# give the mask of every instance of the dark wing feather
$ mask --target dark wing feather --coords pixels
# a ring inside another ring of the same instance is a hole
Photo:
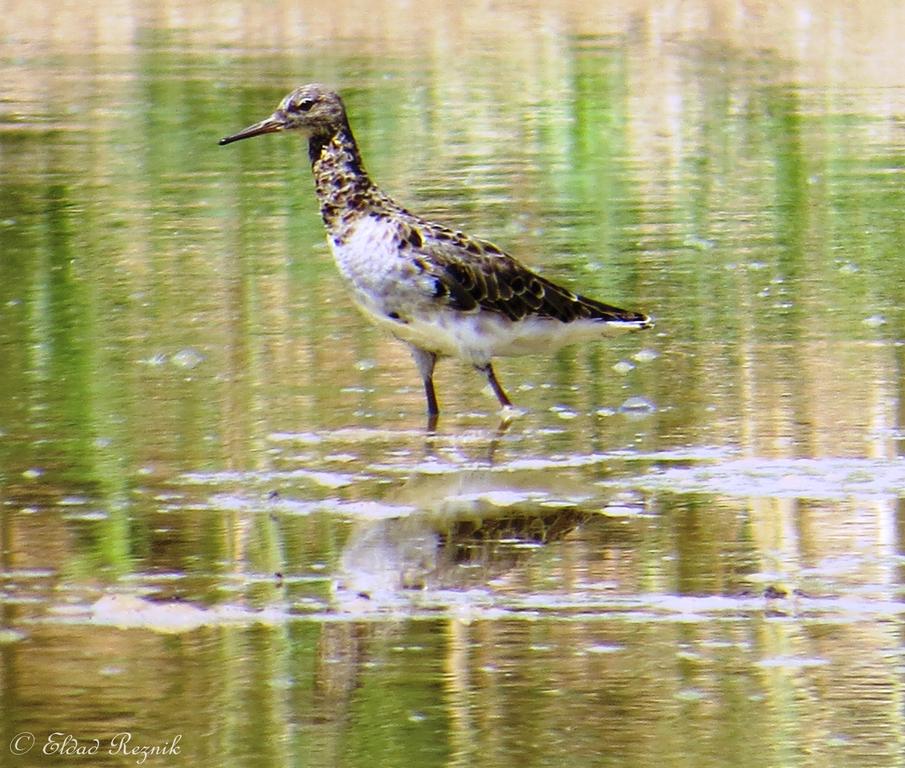
[[[649,318],[641,313],[629,311],[578,295],[533,272],[489,242],[467,237],[461,233],[432,225],[422,225],[423,246],[414,250],[419,264],[434,278],[436,286],[435,296],[457,310],[467,312],[482,310],[498,313],[516,322],[530,316],[556,319],[566,323],[581,319],[638,324],[639,329],[649,324]]]

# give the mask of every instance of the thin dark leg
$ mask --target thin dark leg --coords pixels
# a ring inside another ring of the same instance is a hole
[[[433,371],[438,357],[435,353],[426,351],[417,347],[412,346],[411,349],[414,360],[423,380],[427,404],[428,415],[435,421],[439,413],[439,408],[433,381]]]
[[[492,363],[488,362],[485,366],[474,366],[480,371],[485,374],[490,385],[494,393],[503,407],[512,407],[512,403],[497,379],[493,368]]]
[[[439,416],[439,409],[432,377],[424,378],[424,385],[427,402],[427,406],[428,414],[432,416]]]

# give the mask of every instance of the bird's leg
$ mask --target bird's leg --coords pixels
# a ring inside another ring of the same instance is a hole
[[[439,415],[439,408],[433,382],[433,372],[437,360],[437,356],[434,352],[429,352],[418,347],[410,346],[412,355],[423,380],[427,404],[428,415],[435,425],[437,416]]]
[[[512,407],[512,403],[497,379],[491,361],[483,365],[476,365],[475,368],[486,375],[488,381],[494,393],[498,399],[502,407]]]

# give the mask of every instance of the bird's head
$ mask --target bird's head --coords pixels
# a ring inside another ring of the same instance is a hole
[[[307,136],[332,133],[346,122],[344,106],[338,93],[320,84],[309,84],[297,88],[285,97],[271,116],[232,135],[222,138],[218,144],[222,145],[268,133],[296,130]]]

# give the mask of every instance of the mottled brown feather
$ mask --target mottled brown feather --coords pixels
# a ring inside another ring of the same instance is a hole
[[[413,257],[439,284],[435,292],[435,300],[462,312],[488,311],[500,314],[515,322],[530,316],[555,319],[567,323],[582,319],[616,322],[645,322],[648,318],[644,314],[621,309],[574,293],[533,272],[491,243],[429,223],[409,214],[410,219],[400,240],[410,249]],[[415,246],[419,239],[422,243],[430,242],[430,249]]]

